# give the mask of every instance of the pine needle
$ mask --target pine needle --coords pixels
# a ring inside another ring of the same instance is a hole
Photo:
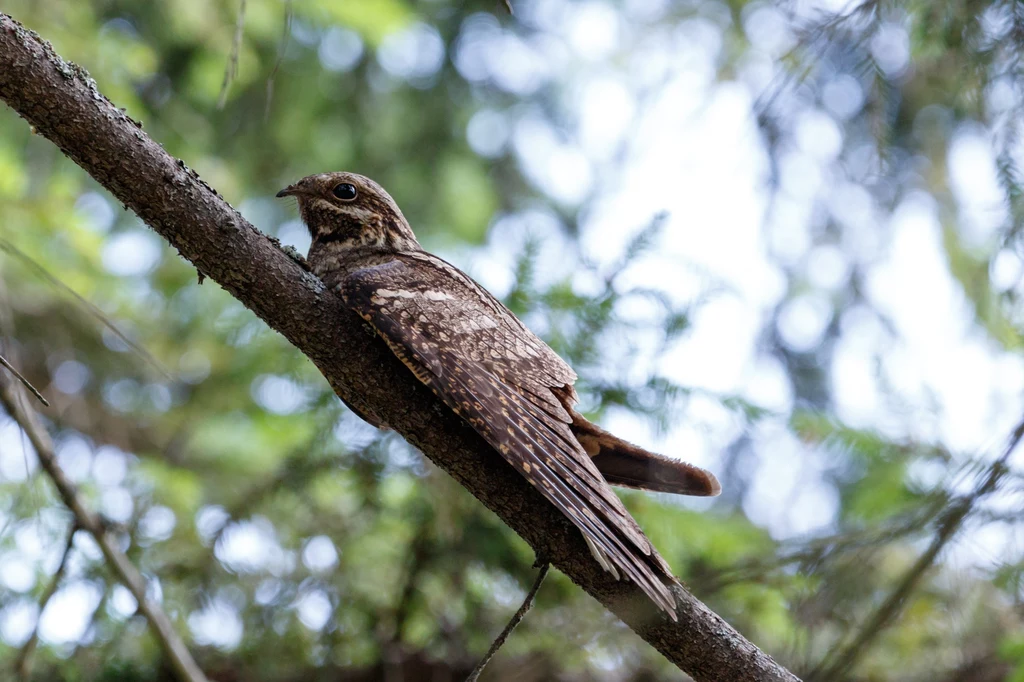
[[[50,404],[34,386],[15,368],[0,354],[0,363],[18,379],[44,406],[49,407]]]

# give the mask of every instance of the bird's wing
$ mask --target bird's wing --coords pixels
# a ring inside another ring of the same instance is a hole
[[[668,568],[596,468],[568,427],[572,419],[552,390],[570,390],[575,375],[562,360],[493,297],[458,270],[436,257],[420,253],[402,254],[388,263],[351,272],[337,287],[345,302],[374,327],[398,358],[476,431],[580,529],[594,554],[606,570],[627,576],[645,591],[653,601],[675,618],[674,598],[661,577],[672,577]]]

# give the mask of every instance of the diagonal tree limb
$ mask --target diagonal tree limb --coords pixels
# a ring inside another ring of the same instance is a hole
[[[145,579],[118,546],[116,541],[108,535],[101,519],[86,507],[73,484],[68,480],[58,463],[51,439],[34,410],[27,406],[9,379],[0,377],[0,404],[11,418],[22,428],[36,452],[41,466],[53,482],[62,500],[75,517],[75,524],[91,534],[100,548],[108,565],[121,583],[131,592],[176,675],[181,682],[206,682],[206,677],[197,665],[169,619],[159,606],[147,596]]]
[[[359,318],[322,284],[240,216],[196,174],[141,131],[140,126],[101,94],[86,71],[61,59],[47,42],[0,12],[0,97],[164,238],[202,273],[222,286],[311,359],[343,400],[360,412],[389,425],[464,486],[543,556],[618,616],[639,635],[695,680],[725,682],[792,681],[796,679],[682,587],[674,587],[679,623],[668,620],[633,583],[615,581],[591,557],[578,531],[520,476],[500,459],[467,424],[445,407],[379,341],[364,331]]]

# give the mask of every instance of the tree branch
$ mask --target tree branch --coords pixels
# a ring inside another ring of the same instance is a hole
[[[38,643],[41,618],[49,602],[57,591],[62,580],[73,545],[75,534],[79,527],[77,523],[72,523],[68,533],[68,537],[58,567],[51,577],[50,582],[39,600],[39,607],[37,620],[30,636],[20,650],[13,667],[21,680],[30,680],[31,664],[31,659]]]
[[[907,571],[889,595],[877,608],[861,627],[857,635],[849,645],[842,649],[834,648],[829,656],[824,657],[818,666],[806,679],[825,682],[843,678],[883,631],[902,613],[913,590],[936,561],[940,553],[960,531],[968,517],[980,501],[995,491],[1008,472],[1007,462],[1024,437],[1024,421],[1020,421],[1012,432],[1002,453],[987,469],[971,492],[960,497],[944,511],[938,523],[936,531],[928,547]]]
[[[206,677],[197,665],[165,613],[146,594],[147,587],[145,579],[108,534],[100,517],[87,508],[74,487],[59,466],[51,438],[39,420],[38,415],[21,400],[13,384],[6,378],[0,376],[0,403],[9,416],[16,421],[26,434],[37,454],[40,464],[53,482],[63,502],[73,514],[77,525],[91,534],[99,546],[107,563],[118,579],[132,594],[180,682],[206,682]]]
[[[61,59],[47,42],[0,12],[0,97],[178,250],[198,271],[221,285],[313,361],[342,399],[359,411],[388,424],[465,487],[531,545],[533,549],[595,597],[661,653],[696,680],[737,681],[797,680],[683,588],[675,588],[679,621],[675,624],[649,602],[633,583],[616,581],[595,563],[577,530],[493,451],[466,423],[444,406],[379,341],[364,331],[359,318],[319,281],[282,252],[277,245],[250,225],[192,171],[143,133],[139,125],[97,91],[96,84],[83,69]]]

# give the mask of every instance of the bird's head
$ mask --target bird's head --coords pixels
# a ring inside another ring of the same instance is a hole
[[[407,221],[395,201],[381,186],[369,178],[350,172],[334,172],[307,176],[277,193],[277,197],[294,196],[297,200],[300,214],[312,237],[311,249],[328,247],[334,252],[356,248],[370,248],[383,251],[400,251],[419,250],[419,245]]]

